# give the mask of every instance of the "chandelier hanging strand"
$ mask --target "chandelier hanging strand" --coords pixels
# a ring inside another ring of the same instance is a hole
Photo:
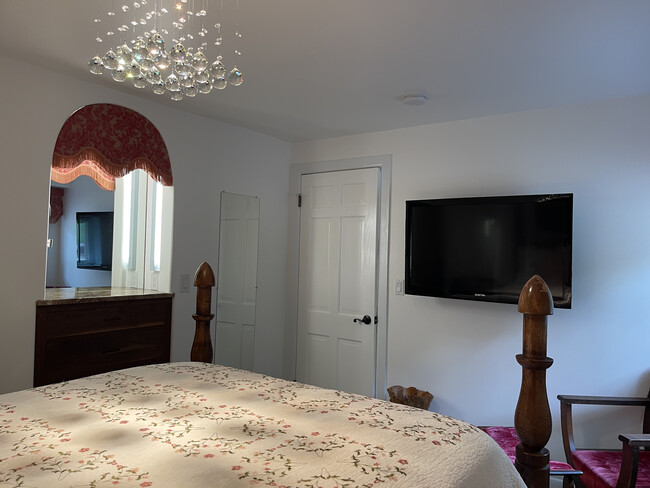
[[[223,90],[227,85],[238,86],[243,83],[243,76],[236,63],[240,55],[239,0],[235,0],[233,48],[234,56],[233,67],[229,72],[224,65],[221,56],[223,6],[224,0],[220,0],[218,18],[210,17],[209,0],[169,0],[169,9],[164,6],[165,0],[135,0],[118,8],[111,8],[106,14],[105,20],[98,15],[94,20],[97,27],[98,52],[88,63],[90,72],[97,75],[108,73],[114,81],[122,83],[128,80],[137,88],[151,88],[155,94],[168,94],[173,101],[208,93],[214,89]],[[99,44],[103,42],[99,33],[101,24],[105,25],[108,44],[116,41],[117,45],[109,45],[102,58],[99,53]],[[214,25],[214,30],[211,34],[206,25]],[[206,41],[214,35],[214,43]],[[116,29],[120,35],[114,36]]]
[[[241,85],[243,81],[243,77],[241,71],[237,67],[237,59],[241,54],[240,48],[239,43],[240,45],[241,34],[239,30],[239,0],[236,0],[235,15],[235,22],[234,20],[235,27],[234,52],[234,66],[230,73],[228,78],[231,85],[233,86],[237,86]]]

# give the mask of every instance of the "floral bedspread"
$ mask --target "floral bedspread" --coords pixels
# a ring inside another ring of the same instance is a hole
[[[301,384],[226,367],[197,363],[175,363],[134,368],[0,396],[0,487],[126,487],[223,488],[256,486],[322,488],[363,487],[433,487],[504,488],[525,486],[508,458],[485,433],[471,425],[445,416],[371,398]]]

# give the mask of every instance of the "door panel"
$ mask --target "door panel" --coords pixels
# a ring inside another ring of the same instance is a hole
[[[370,395],[374,392],[376,333],[374,322],[370,324],[355,323],[353,319],[376,315],[377,222],[379,169],[373,168],[356,170],[307,175],[302,176],[302,196],[300,246],[297,352],[297,379],[310,384]]]
[[[259,198],[222,192],[221,201],[219,259],[217,296],[215,360],[218,364],[252,370],[254,365],[254,345],[256,314],[257,269],[259,221]]]

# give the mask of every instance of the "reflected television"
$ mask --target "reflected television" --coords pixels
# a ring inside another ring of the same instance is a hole
[[[82,269],[103,270],[110,271],[112,267],[113,231],[113,212],[77,212],[76,217],[77,251],[77,268]]]
[[[418,200],[406,201],[405,286],[405,294],[505,303],[517,303],[520,292],[529,278],[536,274],[542,277],[550,288],[555,308],[572,308],[572,254],[573,194],[546,194],[509,196]]]

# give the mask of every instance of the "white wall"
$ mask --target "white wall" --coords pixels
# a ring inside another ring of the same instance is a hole
[[[650,288],[650,96],[608,102],[519,113],[327,140],[293,144],[293,163],[333,160],[383,154],[393,155],[389,277],[391,291],[395,279],[404,279],[404,203],[407,199],[565,192],[574,192],[573,309],[556,311],[549,319],[548,353],[556,362],[548,372],[548,392],[555,421],[551,447],[552,457],[561,459],[557,393],[594,394],[646,394],[650,385],[648,299]],[[512,425],[522,372],[514,357],[521,349],[522,320],[516,306],[392,294],[389,298],[388,384],[416,385],[435,394],[431,409],[479,424]],[[639,420],[615,415],[611,410],[578,410],[582,417],[576,428],[578,437],[597,420],[605,420],[618,432],[617,424],[630,425]],[[606,439],[599,430],[589,440],[617,445],[616,434]]]
[[[59,286],[63,282],[61,266],[61,247],[60,243],[61,229],[61,218],[55,224],[50,223],[48,227],[48,237],[52,242],[52,246],[47,249],[47,259],[46,282],[46,286],[51,287]]]
[[[48,273],[46,279],[47,286],[63,286],[82,287],[111,286],[111,271],[77,269],[76,212],[112,211],[114,206],[114,197],[113,192],[101,189],[89,176],[82,176],[64,186],[63,209],[63,215],[57,224],[49,226],[52,231],[48,236],[53,240],[53,247],[48,249]],[[58,277],[50,277],[51,260],[58,260]],[[58,224],[58,229],[52,229]]]
[[[174,228],[172,289],[176,294],[173,304],[172,360],[188,360],[194,331],[194,322],[191,317],[195,304],[195,291],[192,286],[190,293],[179,293],[180,275],[192,275],[203,259],[217,267],[219,195],[222,190],[257,195],[261,200],[258,318],[255,369],[268,374],[282,375],[282,364],[285,287],[277,285],[285,280],[290,147],[288,143],[247,130],[220,123],[87,82],[83,79],[78,80],[0,56],[3,72],[12,73],[11,77],[0,77],[0,91],[8,95],[3,98],[0,120],[0,164],[4,173],[0,187],[1,227],[6,230],[0,243],[0,372],[0,393],[31,386],[33,373],[35,301],[42,298],[45,282],[49,173],[53,148],[62,124],[74,110],[86,104],[103,102],[123,105],[139,112],[149,119],[160,131],[168,147],[174,178]]]

